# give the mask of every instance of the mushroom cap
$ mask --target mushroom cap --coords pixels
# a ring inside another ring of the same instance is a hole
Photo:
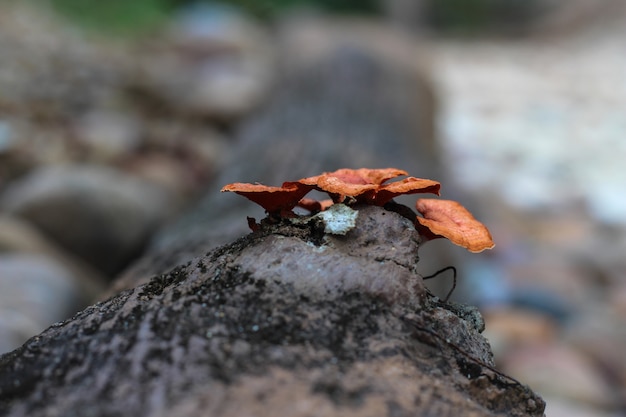
[[[391,179],[408,174],[404,171],[395,168],[373,169],[363,168],[359,169],[342,169],[332,172],[328,172],[317,176],[305,178],[298,181],[303,184],[314,186],[317,190],[327,192],[332,196],[353,197],[359,202],[382,206],[397,196],[405,194],[424,193],[432,193],[439,195],[440,184],[436,181],[411,177],[387,184],[382,184]]]
[[[376,191],[374,198],[374,204],[382,206],[394,198],[400,195],[422,193],[431,193],[439,196],[440,183],[434,180],[411,177],[408,177],[404,179],[386,184],[381,185]]]
[[[269,213],[273,213],[292,210],[298,203],[313,187],[297,182],[285,182],[281,187],[267,186],[262,184],[234,183],[225,185],[220,192],[234,192],[247,198],[264,208]]]
[[[297,206],[309,211],[310,212],[318,212],[323,211],[327,209],[335,203],[330,199],[320,201],[313,199],[307,198],[303,198],[298,202]]]
[[[416,204],[416,209],[424,217],[417,217],[418,229],[423,236],[430,240],[437,238],[444,237],[455,244],[463,247],[472,252],[480,252],[486,249],[490,249],[495,246],[490,233],[486,226],[474,218],[470,212],[458,202],[449,200],[431,199],[419,199]]]
[[[390,179],[400,176],[409,174],[406,171],[394,168],[371,169],[367,168],[353,169],[345,168],[331,172],[327,172],[316,176],[305,178],[298,181],[304,184],[318,185],[318,181],[322,178],[333,177],[338,179],[342,182],[350,184],[374,184],[379,185]]]

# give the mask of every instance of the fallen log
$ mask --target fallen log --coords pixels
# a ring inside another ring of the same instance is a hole
[[[482,326],[480,316],[473,308],[443,305],[426,291],[415,267],[420,237],[409,220],[382,207],[360,206],[355,227],[343,236],[324,233],[324,225],[312,218],[293,224],[288,220],[269,226],[155,278],[148,283],[90,307],[63,323],[53,326],[12,353],[0,357],[0,414],[8,416],[306,416],[379,416],[383,415],[484,416],[543,416],[544,402],[527,387],[495,370],[488,343],[479,333]]]

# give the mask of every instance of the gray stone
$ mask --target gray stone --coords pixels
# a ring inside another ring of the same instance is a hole
[[[271,39],[263,28],[234,8],[198,4],[190,7],[179,16],[174,18],[169,36],[160,40],[159,53],[147,57],[140,64],[144,78],[138,81],[150,94],[167,102],[174,110],[229,122],[242,117],[262,104],[274,79],[274,53]]]
[[[43,167],[9,185],[0,198],[0,209],[28,220],[65,248],[81,257],[107,274],[113,274],[135,256],[154,229],[166,219],[175,203],[166,191],[149,183],[106,168],[75,165],[71,166]]]
[[[71,273],[76,280],[76,285],[80,292],[82,305],[85,306],[92,302],[103,290],[107,283],[106,277],[84,261],[55,244],[43,235],[37,228],[25,221],[12,216],[0,215],[0,254],[8,254],[13,253],[25,255],[32,255],[47,258],[53,260]],[[0,291],[3,291],[4,282],[0,280]]]
[[[141,142],[141,132],[140,120],[135,116],[126,111],[114,110],[96,110],[83,115],[76,124],[77,137],[81,144],[89,150],[92,159],[98,161],[107,161],[114,160],[129,154],[140,146]]]
[[[30,337],[42,331],[53,323],[67,318],[81,307],[81,297],[80,292],[76,285],[76,280],[71,273],[53,260],[42,256],[14,254],[0,254],[0,352],[6,352],[18,347]]]

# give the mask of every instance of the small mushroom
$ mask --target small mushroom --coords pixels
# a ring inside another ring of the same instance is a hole
[[[399,181],[383,184],[390,179],[407,174],[406,171],[393,168],[377,169],[342,169],[332,172],[324,173],[320,175],[299,180],[298,182],[308,185],[314,186],[317,190],[329,193],[335,202],[341,202],[347,197],[353,197],[357,202],[382,206],[397,196],[404,194],[429,193],[439,194],[440,183],[432,180],[409,177]]]
[[[480,252],[484,250],[493,248],[495,245],[489,232],[485,225],[475,219],[469,211],[458,202],[449,200],[431,199],[419,199],[416,204],[416,209],[424,217],[417,217],[416,227],[422,236],[429,240],[443,237],[448,239],[455,244],[463,247],[472,252]]]
[[[400,195],[422,193],[429,193],[439,195],[440,183],[429,179],[424,179],[412,177],[409,177],[402,180],[381,185],[376,191],[374,198],[373,204],[382,206],[394,198]]]
[[[298,203],[313,187],[299,182],[284,182],[281,187],[268,186],[260,184],[238,183],[227,184],[221,190],[221,192],[234,192],[247,198],[264,208],[269,214],[288,212],[292,210]]]
[[[344,168],[331,172],[324,173],[317,176],[306,178],[298,181],[304,184],[318,185],[318,181],[322,178],[333,177],[338,179],[342,182],[350,184],[374,184],[379,185],[390,179],[409,174],[406,171],[394,168],[372,169],[367,168],[353,169]]]
[[[315,213],[323,211],[327,209],[335,203],[330,199],[319,201],[314,199],[308,198],[303,198],[298,202],[297,206],[302,208],[312,213]]]

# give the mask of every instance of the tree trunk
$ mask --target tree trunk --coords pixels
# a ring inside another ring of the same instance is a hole
[[[316,416],[403,416],[416,415],[449,416],[542,416],[544,402],[524,386],[494,370],[488,342],[480,336],[481,317],[470,308],[443,305],[429,295],[415,269],[420,237],[409,220],[382,207],[358,207],[357,225],[343,237],[324,233],[324,224],[314,217],[294,225],[288,220],[271,225],[133,289],[84,310],[69,321],[53,326],[15,351],[0,358],[0,413],[7,416]]]

